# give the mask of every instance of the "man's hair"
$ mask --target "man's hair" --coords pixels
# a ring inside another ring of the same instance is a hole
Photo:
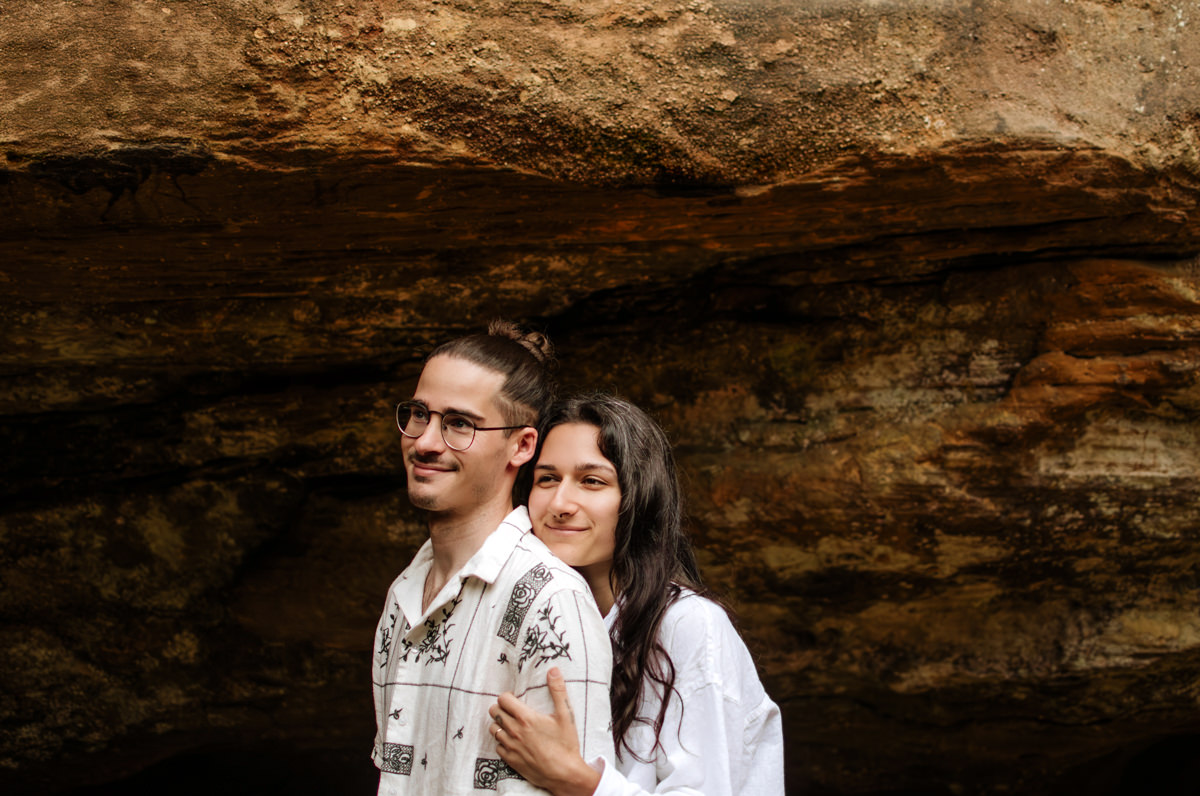
[[[653,730],[656,748],[674,691],[675,666],[657,636],[667,609],[688,589],[715,600],[711,592],[703,585],[690,539],[685,532],[683,503],[671,444],[660,426],[645,412],[628,401],[603,393],[572,396],[552,406],[540,423],[536,462],[548,434],[556,426],[578,422],[596,427],[598,449],[615,467],[621,494],[610,580],[620,608],[610,635],[613,646],[613,672],[610,697],[613,736],[618,755],[627,752],[641,761],[630,742],[633,724],[647,724]],[[657,716],[639,716],[643,694],[662,693]],[[526,496],[531,485],[527,482],[521,485]]]
[[[556,363],[551,343],[544,334],[527,331],[510,322],[497,320],[491,322],[486,333],[477,333],[452,340],[439,346],[426,358],[426,362],[438,356],[448,356],[463,359],[504,375],[506,379],[499,392],[498,399],[506,425],[535,425],[555,399],[556,384],[552,374]]]

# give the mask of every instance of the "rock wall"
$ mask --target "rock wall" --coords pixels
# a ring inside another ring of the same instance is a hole
[[[786,721],[790,793],[1194,793],[1200,720],[1200,480],[1200,225],[1200,30],[1196,3],[1028,2],[386,2],[49,0],[0,6],[0,553],[0,784],[7,792],[116,794],[185,786],[241,792],[369,793],[372,711],[366,686],[371,634],[385,587],[424,538],[422,519],[407,505],[390,405],[409,393],[430,346],[499,315],[547,329],[560,348],[566,385],[615,389],[652,410],[676,441],[706,575],[727,593]]]

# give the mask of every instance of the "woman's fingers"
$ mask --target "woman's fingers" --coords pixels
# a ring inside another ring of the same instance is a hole
[[[557,667],[552,667],[547,674],[547,683],[553,702],[555,714],[561,724],[565,722],[574,725],[573,713],[570,705],[564,678]]]
[[[517,721],[513,715],[507,712],[501,707],[500,703],[495,703],[487,710],[492,721],[489,726],[488,731],[496,741],[498,746],[503,743],[502,737],[504,733],[505,729],[512,730],[517,723]],[[507,697],[511,698],[511,694],[504,694],[501,698]],[[514,698],[512,701],[519,705]]]
[[[523,703],[512,694],[507,692],[499,696],[498,701],[494,707],[508,718],[512,718],[518,720],[526,720],[534,711]]]
[[[554,667],[547,675],[546,683],[552,702],[552,713],[544,713],[521,702],[509,693],[501,695],[488,711],[492,721],[488,728],[494,740],[497,753],[501,760],[526,778],[530,784],[553,791],[555,783],[580,781],[579,772],[583,769],[589,778],[594,772],[579,755],[579,743],[565,682],[560,670]]]

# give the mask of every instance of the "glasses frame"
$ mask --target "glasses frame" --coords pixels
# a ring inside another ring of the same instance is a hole
[[[485,427],[477,426],[471,418],[461,413],[455,412],[447,413],[430,409],[425,405],[415,401],[399,401],[395,408],[394,417],[397,428],[403,436],[412,439],[419,438],[428,427],[433,415],[441,415],[440,432],[444,443],[452,450],[459,452],[465,451],[470,448],[474,441],[476,432],[498,430],[513,430],[534,427],[526,424],[507,426]],[[471,438],[464,447],[458,447],[450,442],[446,435],[446,418],[448,414],[462,419],[471,425],[472,429]],[[430,419],[419,434],[411,434],[404,429],[400,422],[400,411],[406,408],[410,409],[418,408],[429,415]]]

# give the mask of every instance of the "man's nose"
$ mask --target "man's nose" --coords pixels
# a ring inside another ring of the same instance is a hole
[[[423,454],[440,452],[446,448],[445,442],[442,433],[441,423],[431,419],[419,436],[414,439],[414,446],[417,452]]]

